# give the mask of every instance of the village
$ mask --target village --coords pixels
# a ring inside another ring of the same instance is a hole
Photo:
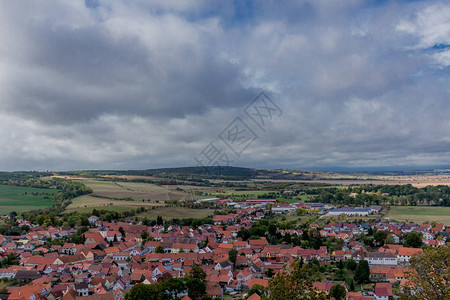
[[[182,279],[199,271],[204,274],[205,296],[211,299],[242,299],[246,296],[252,300],[261,299],[257,292],[247,296],[250,291],[268,286],[270,279],[296,260],[317,264],[324,278],[314,283],[314,288],[328,295],[335,284],[342,285],[346,291],[345,300],[391,299],[408,283],[407,270],[411,256],[422,252],[421,244],[427,247],[443,246],[450,235],[450,229],[441,224],[419,224],[380,220],[376,222],[329,222],[324,225],[312,223],[305,228],[283,229],[270,223],[268,233],[262,231],[258,236],[252,228],[268,223],[266,219],[268,214],[289,213],[295,208],[321,209],[321,203],[312,203],[271,205],[271,212],[259,205],[265,202],[254,200],[251,206],[239,209],[235,214],[216,215],[212,218],[213,224],[203,224],[197,227],[168,224],[143,225],[141,221],[131,220],[112,222],[101,221],[97,215],[89,216],[89,226],[42,227],[20,218],[16,220],[18,227],[29,226],[29,232],[19,236],[0,236],[0,254],[3,258],[0,277],[7,285],[0,293],[0,298],[13,300],[26,299],[106,299],[122,300],[134,285],[141,283],[146,285],[175,278]],[[361,261],[367,261],[370,269],[369,285],[363,285],[343,276],[344,268],[351,274]],[[350,209],[331,209],[330,213],[349,214],[358,213],[365,214],[382,208],[373,207],[354,211]],[[420,245],[415,247],[403,246],[411,233],[420,236]],[[177,299],[191,299],[189,287],[174,292]],[[385,233],[382,241],[377,238],[377,232]],[[3,221],[8,221],[12,216],[2,216]],[[334,241],[333,246],[326,245],[326,241]],[[78,243],[72,242],[74,236],[78,236]],[[51,244],[51,241],[65,241],[58,244]],[[302,243],[294,245],[294,238]],[[280,239],[268,238],[270,234]],[[313,238],[321,243],[310,242]],[[371,235],[376,238],[367,240]]]

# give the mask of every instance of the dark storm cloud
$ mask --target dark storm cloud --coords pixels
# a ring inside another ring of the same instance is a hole
[[[342,166],[355,167],[400,165],[421,166],[450,164],[449,78],[450,50],[442,45],[450,45],[450,5],[439,1],[396,2],[322,1],[304,1],[226,2],[214,5],[206,1],[130,1],[19,1],[1,2],[0,8],[0,169],[144,168],[195,164],[193,158],[213,139],[219,143],[218,134],[238,115],[251,124],[242,111],[261,89],[267,91],[283,109],[282,117],[272,120],[265,132],[255,128],[259,138],[240,156],[231,158],[238,165],[302,168]]]

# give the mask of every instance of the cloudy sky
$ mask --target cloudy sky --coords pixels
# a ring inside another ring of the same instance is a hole
[[[137,169],[193,165],[222,157],[235,166],[296,168],[304,169],[377,168],[421,168],[450,166],[450,9],[449,1],[231,1],[169,0],[165,1],[85,0],[18,0],[0,2],[0,170]],[[255,109],[255,104],[266,117],[245,114],[246,106]],[[263,102],[252,102],[263,90],[270,99]],[[231,129],[246,136],[230,140]]]

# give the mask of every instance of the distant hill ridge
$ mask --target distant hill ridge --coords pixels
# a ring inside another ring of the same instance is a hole
[[[200,167],[196,167],[185,167],[163,168],[140,170],[97,170],[58,172],[61,175],[73,175],[96,176],[107,175],[124,176],[143,176],[166,177],[172,177],[176,176],[187,177],[192,177],[201,179],[212,178],[235,180],[262,179],[299,180],[306,180],[319,179],[325,174],[332,174],[327,172],[311,171],[288,170],[280,169],[263,169],[228,166],[216,166]]]

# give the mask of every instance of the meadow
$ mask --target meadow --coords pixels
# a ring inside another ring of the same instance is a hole
[[[187,194],[179,191],[168,189],[158,185],[146,183],[102,181],[82,180],[82,182],[93,190],[93,194],[97,196],[119,200],[122,199],[130,199],[136,201],[152,201],[179,200],[183,200]]]
[[[93,190],[92,194],[78,197],[73,199],[71,204],[67,207],[66,211],[71,211],[76,210],[81,212],[83,208],[90,211],[94,208],[99,208],[111,210],[112,207],[122,207],[121,210],[128,210],[132,208],[137,208],[142,206],[147,207],[159,206],[164,205],[165,201],[176,200],[184,200],[192,198],[190,194],[154,184],[146,183],[124,182],[119,182],[95,180],[77,179],[81,182]]]
[[[393,206],[390,210],[385,216],[392,220],[405,221],[410,221],[418,223],[432,222],[442,223],[450,227],[450,207],[424,206]]]
[[[175,218],[181,219],[184,218],[203,218],[215,215],[214,214],[215,209],[194,209],[183,207],[156,207],[153,209],[151,209],[138,215],[141,218],[147,217],[149,219],[156,219],[158,215],[164,219],[169,220]]]
[[[15,210],[18,213],[38,209],[43,209],[49,207],[53,205],[52,196],[53,194],[58,192],[58,190],[23,187],[3,185],[0,185],[0,214],[7,214]]]
[[[67,206],[66,211],[71,211],[75,210],[79,211],[83,208],[90,208],[91,211],[93,208],[102,209],[106,209],[111,210],[111,207],[127,207],[129,210],[133,208],[135,209],[142,206],[146,207],[161,206],[165,203],[148,202],[136,201],[114,200],[90,195],[85,195],[73,199],[71,205]]]

